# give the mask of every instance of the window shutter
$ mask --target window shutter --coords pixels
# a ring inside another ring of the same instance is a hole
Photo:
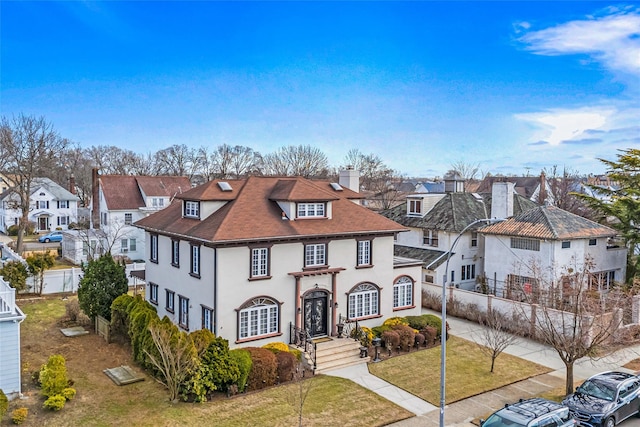
[[[60,223],[60,217],[57,217],[57,224],[59,227]]]
[[[60,209],[60,201],[57,201],[57,209]]]

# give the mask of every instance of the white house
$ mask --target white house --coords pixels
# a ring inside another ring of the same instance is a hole
[[[423,260],[422,280],[427,283],[434,283],[442,285],[445,281],[461,289],[474,290],[477,284],[477,280],[483,273],[485,268],[484,261],[485,254],[484,241],[477,231],[487,223],[483,222],[473,223],[482,219],[502,219],[535,207],[534,203],[514,192],[514,183],[498,182],[494,184],[490,193],[471,193],[463,192],[464,186],[462,181],[455,178],[445,180],[446,193],[417,193],[408,195],[404,203],[381,213],[385,216],[409,228],[410,232],[398,234],[395,243],[395,255]],[[447,259],[449,257],[449,269],[445,271]],[[452,245],[459,238],[452,251]]]
[[[7,396],[10,399],[17,397],[21,392],[21,367],[20,344],[20,324],[26,317],[16,304],[15,299],[15,289],[12,288],[0,277],[0,388]]]
[[[521,213],[503,222],[487,226],[480,231],[485,237],[485,270],[490,279],[495,277],[497,292],[499,296],[517,297],[518,292],[536,292],[541,278],[552,280],[560,278],[564,269],[581,264],[586,259],[590,259],[594,265],[589,268],[591,275],[591,284],[598,290],[607,289],[615,282],[625,281],[627,253],[626,247],[617,243],[615,239],[617,234],[615,230],[553,206],[543,206]]]
[[[70,224],[77,222],[77,212],[80,199],[75,195],[48,178],[33,178],[30,193],[30,208],[28,216],[28,220],[35,223],[37,232],[44,233],[57,229],[66,230]],[[18,208],[19,196],[14,190],[10,189],[0,195],[0,231],[6,233],[9,226],[17,225],[22,215],[22,211]]]
[[[250,177],[242,180],[212,181],[177,195],[170,206],[135,223],[146,232],[148,262],[146,264],[147,300],[156,306],[159,316],[167,316],[183,329],[189,331],[205,328],[228,340],[231,346],[260,346],[273,341],[289,342],[291,326],[303,329],[312,337],[335,336],[339,319],[346,317],[365,326],[378,326],[389,316],[420,315],[420,261],[393,257],[393,236],[406,230],[402,226],[356,203],[362,197],[344,184],[314,181],[299,177]]]
[[[93,242],[87,247],[87,234],[83,235],[83,252],[91,251],[101,253],[108,251],[114,256],[121,255],[133,260],[145,259],[145,246],[144,231],[134,226],[134,222],[162,209],[169,205],[175,196],[190,189],[191,185],[187,177],[169,176],[98,175],[97,169],[93,173],[92,228],[102,231],[91,236],[102,235],[102,240],[97,239],[96,247],[91,246]],[[81,243],[76,242],[75,248]]]

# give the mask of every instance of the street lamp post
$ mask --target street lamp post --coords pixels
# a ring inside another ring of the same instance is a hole
[[[504,219],[490,219],[486,218],[476,220],[467,225],[456,237],[450,247],[447,255],[447,259],[445,267],[445,275],[442,287],[441,336],[441,352],[440,387],[440,413],[439,426],[444,427],[445,403],[446,362],[446,316],[447,286],[446,286],[449,273],[449,265],[451,254],[460,238],[468,229],[477,224],[482,222],[489,223],[504,221]]]

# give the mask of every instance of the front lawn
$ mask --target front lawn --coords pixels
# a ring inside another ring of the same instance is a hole
[[[21,336],[24,400],[17,399],[11,402],[9,413],[17,407],[29,407],[29,414],[24,425],[61,426],[104,426],[125,425],[148,426],[199,425],[234,426],[285,426],[298,425],[298,413],[295,409],[300,407],[300,397],[308,388],[309,392],[303,407],[303,426],[349,425],[366,427],[387,425],[414,415],[370,391],[346,379],[320,375],[302,382],[283,385],[257,392],[243,394],[230,398],[220,396],[215,400],[201,404],[180,402],[170,404],[167,391],[151,377],[145,375],[145,381],[117,387],[102,370],[128,364],[137,372],[143,372],[131,359],[131,352],[124,346],[116,343],[108,344],[94,333],[73,338],[66,337],[58,330],[67,323],[61,321],[65,313],[65,301],[58,298],[44,298],[27,301],[18,299],[18,304],[28,316],[21,326]],[[69,376],[73,381],[77,394],[59,413],[42,409],[43,399],[30,377],[53,353],[65,356]],[[11,425],[9,416],[5,415],[0,425]]]
[[[494,372],[490,373],[490,358],[480,351],[476,343],[452,336],[447,340],[446,389],[446,403],[451,403],[486,391],[491,390],[537,375],[549,372],[549,368],[503,353],[497,358]],[[439,346],[434,348],[418,351],[386,360],[382,362],[368,364],[371,373],[437,406],[440,404],[440,370],[441,350]]]

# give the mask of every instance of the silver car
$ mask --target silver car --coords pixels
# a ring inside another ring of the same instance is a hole
[[[577,425],[577,422],[571,415],[568,407],[562,404],[541,398],[532,398],[507,405],[493,414],[486,420],[481,420],[481,427],[573,427]]]

